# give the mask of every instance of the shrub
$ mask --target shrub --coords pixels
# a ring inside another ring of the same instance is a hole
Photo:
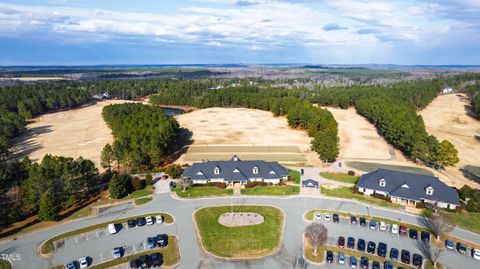
[[[145,187],[145,182],[139,178],[138,177],[134,177],[132,180],[132,187],[134,191],[144,189]]]
[[[145,178],[146,185],[151,186],[149,185],[153,185],[153,179],[151,174],[147,174]]]
[[[348,173],[348,175],[353,176],[355,176],[355,172],[351,170],[349,170]]]
[[[425,217],[429,217],[433,214],[433,210],[428,208],[426,208],[422,210],[422,215]]]
[[[183,172],[183,168],[181,166],[175,165],[171,165],[165,168],[165,173],[166,173],[171,177],[169,178],[175,179],[179,177],[180,177]]]
[[[263,186],[272,185],[272,183],[261,182],[257,182],[255,181],[253,182],[249,182],[245,184],[245,188],[253,188],[257,186]]]

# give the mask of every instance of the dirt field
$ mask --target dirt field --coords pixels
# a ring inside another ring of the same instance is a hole
[[[42,159],[45,154],[67,156],[76,158],[80,156],[91,160],[98,166],[101,151],[104,145],[113,141],[113,137],[110,130],[102,118],[101,113],[104,106],[115,103],[123,103],[127,101],[115,100],[107,100],[94,105],[62,112],[46,114],[34,120],[35,122],[27,126],[28,130],[24,136],[19,138],[15,147],[18,157],[28,155],[32,160],[37,161]]]
[[[392,158],[390,151],[394,151],[392,147],[377,133],[376,128],[363,117],[356,113],[355,108],[344,109],[327,107],[328,109],[334,116],[339,125],[340,151],[339,159],[369,159],[388,160]],[[397,157],[401,157],[401,154],[396,154]]]
[[[239,108],[210,108],[179,115],[175,117],[182,127],[189,129],[193,134],[192,138],[193,142],[186,154],[182,155],[176,162],[181,163],[189,163],[209,159],[229,159],[234,153],[244,159],[262,159],[290,163],[306,163],[319,166],[320,162],[316,153],[310,150],[310,139],[304,131],[290,129],[285,117],[275,117],[269,112],[258,110]]]

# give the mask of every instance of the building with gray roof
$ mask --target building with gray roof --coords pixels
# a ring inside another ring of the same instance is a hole
[[[239,183],[244,184],[249,182],[258,181],[276,184],[283,180],[288,178],[288,172],[286,168],[276,162],[268,162],[261,160],[242,161],[235,154],[229,161],[207,161],[199,163],[195,163],[183,172],[182,177],[191,179],[194,184],[202,184],[210,182],[221,182],[229,184]]]
[[[413,206],[420,202],[436,206],[442,208],[454,209],[460,205],[459,199],[456,190],[448,186],[436,177],[411,173],[402,172],[385,169],[378,169],[378,170],[365,174],[361,176],[357,185],[359,191],[367,195],[378,194],[384,195],[391,198],[392,202]]]

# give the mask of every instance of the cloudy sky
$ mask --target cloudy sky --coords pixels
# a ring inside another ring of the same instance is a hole
[[[208,63],[289,63],[334,64],[480,64],[480,0],[439,0],[435,1],[411,0],[191,0],[0,0],[0,65],[45,65],[60,64],[64,65],[103,64],[185,64]]]

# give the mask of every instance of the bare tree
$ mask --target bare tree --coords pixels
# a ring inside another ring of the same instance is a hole
[[[426,225],[427,223],[427,228],[435,235],[437,240],[443,235],[446,234],[450,233],[455,227],[455,226],[446,216],[442,215],[432,215],[427,218]]]
[[[418,240],[417,243],[419,249],[427,259],[428,259],[433,263],[433,267],[436,268],[437,264],[438,261],[440,257],[444,250],[444,248],[434,243],[430,243],[425,241]]]
[[[182,187],[182,192],[185,192],[187,188],[191,186],[192,184],[192,180],[190,178],[182,177],[181,178],[180,184]]]
[[[315,222],[311,224],[305,229],[305,235],[307,239],[313,247],[314,249],[314,254],[316,257],[318,247],[325,244],[327,242],[328,236],[328,229],[322,224]]]

